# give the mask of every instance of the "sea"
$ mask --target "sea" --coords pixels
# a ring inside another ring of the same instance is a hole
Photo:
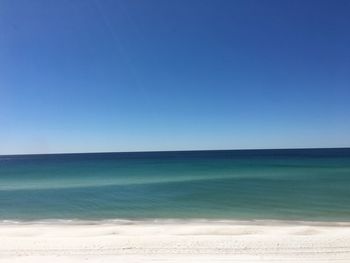
[[[350,148],[304,149],[189,151],[101,153],[25,155],[0,155],[0,222],[20,222],[50,220],[86,220],[90,221],[109,220],[150,220],[179,219],[230,220],[278,220],[350,222]]]

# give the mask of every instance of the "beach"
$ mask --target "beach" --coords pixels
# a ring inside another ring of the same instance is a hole
[[[350,1],[310,0],[304,1],[248,0],[223,1],[97,0],[52,1],[0,0],[0,229],[0,263],[211,263],[222,262],[245,263],[350,263]]]
[[[55,223],[51,222],[5,223],[0,224],[0,261],[4,263],[23,262],[167,262],[350,262],[350,223],[344,223],[261,221],[222,221],[190,220],[178,221],[162,220],[159,221],[81,222]]]
[[[350,262],[350,149],[310,149],[300,150],[209,151],[79,154],[0,156],[0,263],[117,262],[318,262]]]

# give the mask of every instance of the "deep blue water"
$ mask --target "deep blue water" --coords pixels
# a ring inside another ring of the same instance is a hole
[[[112,219],[195,218],[216,219],[269,219],[331,221],[350,221],[350,148],[337,149],[257,150],[223,151],[155,152],[35,155],[0,156],[0,220],[82,219],[87,220]]]

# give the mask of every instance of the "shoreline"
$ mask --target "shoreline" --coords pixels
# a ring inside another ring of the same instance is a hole
[[[158,218],[134,219],[114,218],[116,219],[102,219],[94,220],[72,219],[53,219],[31,220],[14,220],[8,219],[0,220],[0,227],[4,226],[39,225],[57,226],[72,225],[84,225],[88,226],[93,225],[113,225],[117,226],[122,225],[174,225],[178,224],[191,225],[203,225],[207,224],[222,225],[241,225],[274,226],[335,226],[333,227],[341,226],[350,227],[350,221],[343,221],[301,220],[261,219],[251,219],[247,220],[235,219],[217,219],[195,218]]]
[[[350,222],[323,225],[312,223],[299,222],[279,224],[269,222],[233,221],[226,221],[218,220],[214,221],[200,220],[168,221],[170,220],[148,221],[124,221],[95,224],[54,224],[50,223],[0,224],[0,262],[49,262],[150,262],[160,261],[169,262],[184,262],[188,260],[195,262],[220,262],[224,261],[245,262],[269,262],[273,261],[282,262],[350,262]]]

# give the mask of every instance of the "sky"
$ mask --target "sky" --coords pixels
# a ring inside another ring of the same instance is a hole
[[[219,0],[146,0],[0,0],[0,154],[84,152],[225,149],[336,147],[350,147],[350,1],[290,0]]]

